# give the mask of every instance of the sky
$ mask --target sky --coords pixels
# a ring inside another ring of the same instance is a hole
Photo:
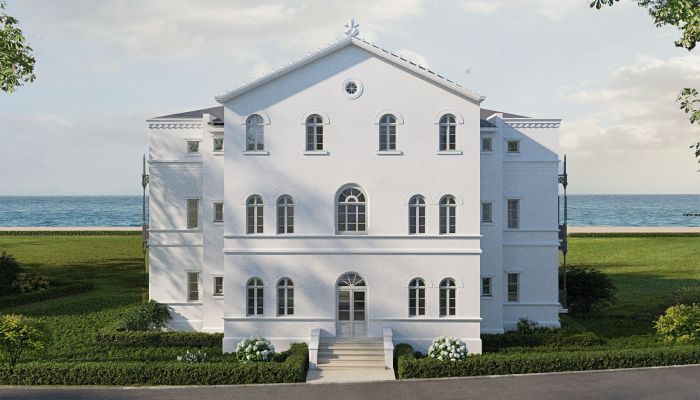
[[[346,21],[352,16],[360,23],[360,37],[401,53],[487,97],[482,107],[542,118],[561,118],[561,155],[568,155],[570,193],[595,194],[642,193],[700,193],[700,168],[688,146],[700,139],[700,125],[692,126],[674,100],[682,87],[700,88],[700,55],[672,45],[680,33],[673,27],[656,28],[646,12],[629,0],[599,11],[587,7],[591,0],[373,0],[237,1],[8,0],[7,12],[16,17],[35,53],[37,80],[10,94],[0,93],[0,195],[140,194],[141,155],[147,150],[146,118],[217,105],[213,97],[341,38]]]

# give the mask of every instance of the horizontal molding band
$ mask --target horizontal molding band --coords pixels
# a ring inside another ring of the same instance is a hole
[[[483,253],[480,249],[476,250],[434,249],[426,250],[404,249],[224,249],[224,254],[251,255],[307,255],[346,254],[353,255],[357,254],[378,255],[479,255]]]
[[[365,239],[363,240],[372,239],[380,240],[401,239],[409,240],[426,239],[454,240],[467,239],[479,239],[483,236],[479,234],[471,235],[297,235],[291,234],[269,235],[248,235],[224,234],[224,239],[288,239],[286,240],[295,239]],[[558,232],[556,230],[552,232]]]
[[[461,322],[459,323],[468,322],[481,322],[483,318],[456,318],[445,317],[441,318],[370,318],[369,321],[378,321],[397,322],[417,322],[421,323],[432,322]]]
[[[189,233],[198,234],[203,232],[203,230],[199,229],[149,229],[150,234],[151,233]]]
[[[505,247],[553,247],[555,246],[558,247],[560,243],[556,242],[504,242],[503,245]]]
[[[512,306],[516,307],[529,306],[535,306],[540,307],[544,306],[553,307],[561,307],[561,303],[514,303],[504,302],[503,305],[505,307]]]
[[[175,243],[151,243],[149,242],[148,246],[151,247],[202,247],[205,245],[202,243],[189,244]]]
[[[150,164],[201,164],[204,162],[201,160],[198,161],[194,160],[148,160],[149,165]]]
[[[291,322],[334,322],[337,320],[334,318],[310,317],[294,317],[281,316],[277,317],[223,317],[223,321],[261,321],[280,322],[284,321]]]

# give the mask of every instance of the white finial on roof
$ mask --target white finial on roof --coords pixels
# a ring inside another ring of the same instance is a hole
[[[359,35],[359,23],[356,22],[354,18],[350,18],[349,22],[345,25],[346,31],[345,29],[345,34],[348,36],[355,37]]]

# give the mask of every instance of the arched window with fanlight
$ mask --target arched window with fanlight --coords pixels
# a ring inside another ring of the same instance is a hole
[[[323,120],[321,116],[317,114],[313,114],[306,119],[306,151],[319,151],[323,150]]]
[[[264,206],[262,198],[258,195],[252,195],[247,199],[246,206],[247,234],[259,234],[263,233],[264,221],[263,213],[264,211]]]
[[[387,151],[396,150],[396,137],[397,121],[395,116],[391,114],[385,114],[380,118],[379,125],[379,151]]]
[[[246,123],[246,151],[260,151],[264,150],[264,120],[261,115],[256,114],[252,114],[247,118]]]
[[[283,278],[279,280],[277,287],[278,293],[278,316],[285,316],[294,314],[294,286],[292,280],[289,278]]]
[[[452,234],[456,233],[456,201],[453,195],[445,195],[440,199],[439,204],[439,234]]]
[[[246,285],[247,289],[247,315],[249,316],[264,315],[264,292],[263,283],[261,279],[256,277],[248,280]]]
[[[277,234],[289,234],[294,233],[294,206],[293,201],[291,196],[287,195],[284,195],[279,197],[277,201]]]
[[[426,209],[425,200],[423,196],[419,195],[414,195],[409,201],[409,234],[421,234],[425,233],[425,218]]]
[[[450,278],[445,278],[440,282],[439,289],[439,314],[441,317],[446,316],[452,316],[456,315],[456,285],[454,279]]]
[[[416,316],[425,316],[425,290],[426,288],[424,280],[420,278],[415,278],[410,281],[409,286],[408,298],[409,304],[409,316],[413,317]]]
[[[445,114],[440,118],[439,123],[439,151],[449,151],[456,150],[456,129],[457,125],[456,120],[454,115],[450,114]]]
[[[337,229],[338,233],[358,233],[366,231],[366,200],[365,195],[360,188],[353,186],[345,189],[338,195],[337,202]]]

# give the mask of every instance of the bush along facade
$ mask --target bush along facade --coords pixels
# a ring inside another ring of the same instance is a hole
[[[181,356],[177,356],[177,361],[187,363],[202,363],[206,361],[207,354],[200,350],[196,350],[191,353],[188,349],[185,354]]]
[[[119,329],[123,331],[156,331],[164,329],[171,318],[171,314],[167,305],[159,303],[153,300],[149,300],[148,302],[140,305],[130,310],[125,316],[122,325]]]
[[[440,360],[446,360],[453,361],[462,360],[467,357],[467,349],[466,344],[459,339],[442,336],[433,340],[431,345],[428,350],[428,356]]]
[[[308,366],[308,349],[306,343],[296,343],[287,351],[280,354],[279,362],[262,362],[240,363],[235,362],[201,363],[170,362],[166,363],[150,362],[71,362],[19,363],[13,371],[7,366],[0,367],[0,383],[12,385],[206,385],[229,384],[281,383],[304,382]]]
[[[679,346],[679,347],[580,352],[523,353],[471,355],[462,360],[454,362],[441,361],[434,358],[416,358],[412,352],[404,349],[397,362],[399,379],[424,378],[435,378],[494,375],[593,370],[691,364],[699,363],[700,357],[700,346]]]
[[[148,347],[178,347],[203,348],[220,347],[223,339],[223,333],[217,333],[192,332],[176,331],[170,332],[160,331],[122,331],[103,334],[96,335],[96,342],[115,347],[135,347],[139,348]]]
[[[36,291],[32,291],[25,293],[16,293],[4,296],[0,296],[0,309],[18,306],[47,300],[57,298],[88,292],[94,288],[93,282],[72,282],[68,283],[60,282],[52,282],[51,286],[43,290]]]
[[[610,279],[607,275],[594,268],[580,267],[572,267],[567,270],[565,275],[567,291],[567,306],[572,314],[588,313],[595,308],[610,303],[614,301],[616,288]],[[564,274],[561,270],[559,274]]]
[[[248,362],[267,362],[273,360],[275,353],[275,348],[268,339],[255,336],[241,341],[236,347],[236,353],[238,360],[245,363]]]
[[[656,332],[669,342],[686,343],[696,343],[700,342],[700,304],[687,305],[681,304],[668,308],[664,315],[660,316],[655,324]]]

